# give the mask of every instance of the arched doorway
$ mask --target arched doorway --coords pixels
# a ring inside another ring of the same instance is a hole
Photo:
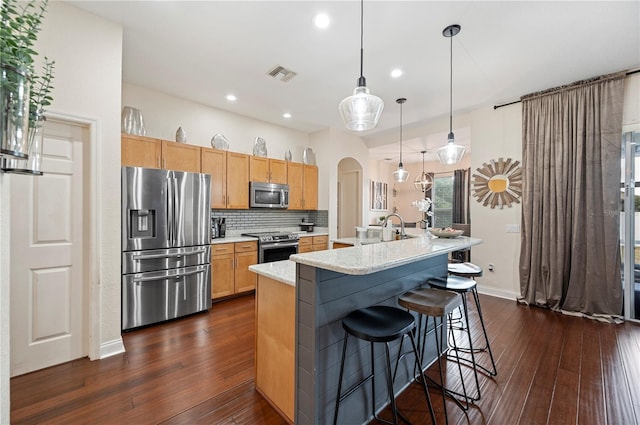
[[[362,179],[363,169],[360,163],[354,158],[349,157],[341,159],[338,165],[338,176],[337,191],[338,195],[337,204],[338,208],[337,221],[337,235],[339,238],[350,237],[355,237],[356,233],[355,227],[362,225],[362,199],[363,195],[362,190],[363,186]]]

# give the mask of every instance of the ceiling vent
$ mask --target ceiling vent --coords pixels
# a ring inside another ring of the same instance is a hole
[[[298,74],[279,65],[271,69],[267,74],[274,78],[279,80],[283,82],[288,82]]]

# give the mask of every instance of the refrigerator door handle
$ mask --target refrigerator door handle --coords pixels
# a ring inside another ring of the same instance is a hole
[[[166,182],[167,186],[167,204],[167,229],[169,244],[171,246],[173,246],[174,236],[173,234],[174,230],[174,207],[175,197],[173,183],[171,177],[168,177]]]
[[[168,258],[180,258],[184,256],[195,255],[200,254],[206,252],[206,249],[202,248],[202,249],[195,250],[190,252],[181,253],[167,254],[150,254],[144,255],[146,254],[133,255],[131,260],[145,260],[149,259]]]
[[[204,268],[198,270],[174,274],[170,275],[166,275],[161,277],[138,277],[133,279],[134,284],[135,283],[149,281],[165,280],[170,279],[175,279],[188,276],[204,273],[206,271]]]

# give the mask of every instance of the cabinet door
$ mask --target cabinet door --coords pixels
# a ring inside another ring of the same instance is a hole
[[[250,156],[250,181],[269,182],[269,161],[267,157],[262,157]]]
[[[135,136],[122,134],[121,141],[121,166],[131,166],[161,169],[161,159],[162,145],[160,140],[141,136]]]
[[[234,267],[235,259],[233,253],[226,254],[212,255],[211,264],[211,293],[212,299],[233,295],[235,291],[234,280]]]
[[[162,141],[162,168],[164,169],[199,173],[201,169],[200,160],[200,147],[174,142],[166,141]]]
[[[303,164],[299,163],[289,162],[287,164],[287,174],[289,189],[289,209],[295,210],[299,210],[303,209],[303,177],[304,173],[303,168]]]
[[[309,210],[318,210],[318,170],[317,166],[311,165],[304,165],[304,182],[303,197],[304,201],[303,203],[304,209]]]
[[[201,153],[201,165],[202,173],[211,174],[211,208],[226,208],[227,192],[227,186],[226,182],[227,172],[227,152],[225,151],[206,148],[202,148]]]
[[[314,236],[313,239],[313,251],[319,251],[328,249],[328,236]]]
[[[287,162],[283,160],[271,159],[269,161],[270,183],[287,184]]]
[[[249,209],[249,155],[232,152],[227,152],[227,208],[234,209]]]
[[[252,252],[244,252],[235,254],[236,259],[235,280],[235,292],[238,293],[253,290],[256,288],[257,276],[258,275],[248,270],[248,266],[258,263],[258,255],[256,250]]]

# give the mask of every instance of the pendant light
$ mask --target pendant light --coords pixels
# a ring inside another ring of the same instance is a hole
[[[455,164],[461,160],[465,152],[465,148],[462,146],[455,143],[454,135],[452,129],[452,76],[453,72],[452,57],[452,45],[453,37],[459,33],[462,26],[454,24],[446,27],[443,31],[443,36],[450,38],[450,131],[448,135],[447,144],[436,151],[438,157],[441,163],[446,164]]]
[[[402,160],[402,105],[406,102],[407,98],[400,98],[395,101],[400,105],[400,158],[397,170],[392,173],[393,177],[396,182],[406,182],[409,176],[409,171],[404,170]]]
[[[414,183],[414,187],[418,190],[424,193],[431,188],[432,184],[432,180],[431,176],[424,171],[424,155],[427,151],[421,151],[422,155],[422,172],[420,176],[415,179]]]
[[[377,96],[370,94],[369,90],[366,86],[366,80],[363,74],[363,0],[361,0],[360,33],[360,76],[358,80],[357,86],[354,90],[352,95],[347,97],[340,102],[339,106],[339,110],[346,127],[351,130],[358,131],[364,131],[374,128],[377,124],[381,115],[384,105],[383,101]]]

